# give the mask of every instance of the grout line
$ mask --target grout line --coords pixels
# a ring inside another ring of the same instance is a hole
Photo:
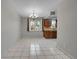
[[[38,59],[36,48],[35,49],[36,55],[36,59]]]

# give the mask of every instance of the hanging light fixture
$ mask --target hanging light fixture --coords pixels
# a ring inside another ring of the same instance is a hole
[[[31,15],[29,17],[33,18],[37,18],[38,17],[36,13],[35,15],[35,10],[33,10]]]

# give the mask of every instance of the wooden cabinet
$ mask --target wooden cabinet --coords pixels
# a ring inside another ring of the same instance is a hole
[[[43,36],[46,38],[57,38],[57,31],[43,31]]]
[[[56,29],[49,28],[51,27],[51,21],[48,19],[44,19],[43,22],[43,37],[47,38],[45,39],[53,38],[57,38],[57,33]]]

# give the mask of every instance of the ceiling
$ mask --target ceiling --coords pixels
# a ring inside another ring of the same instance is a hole
[[[31,13],[32,15],[32,11],[35,10],[35,12],[38,16],[42,17],[51,15],[50,14],[51,9],[52,10],[56,10],[56,8],[57,4],[61,1],[59,0],[13,0],[13,1],[16,6],[17,12],[22,16],[30,16]]]

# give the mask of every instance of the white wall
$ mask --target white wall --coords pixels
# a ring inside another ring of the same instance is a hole
[[[27,18],[23,17],[21,17],[21,37],[25,39],[31,39],[35,38],[33,39],[39,38],[43,38],[43,32],[42,31],[38,32],[33,31],[35,32],[28,32],[27,29]]]
[[[77,8],[76,7],[77,2],[76,4],[76,0],[64,0],[58,5],[57,10],[58,24],[58,43],[57,47],[62,50],[63,50],[75,58],[72,59],[76,59],[76,54],[77,44],[76,46],[77,42],[77,37],[76,39],[77,35],[77,24],[76,26],[77,22],[76,16],[77,18],[76,11]]]
[[[17,40],[18,38],[19,40],[20,32],[20,20],[18,14],[17,14],[12,1],[10,0],[2,0],[1,3],[2,4],[1,7],[1,18],[2,16],[1,21],[1,54],[3,58],[5,54],[6,54],[8,49],[14,46]]]

